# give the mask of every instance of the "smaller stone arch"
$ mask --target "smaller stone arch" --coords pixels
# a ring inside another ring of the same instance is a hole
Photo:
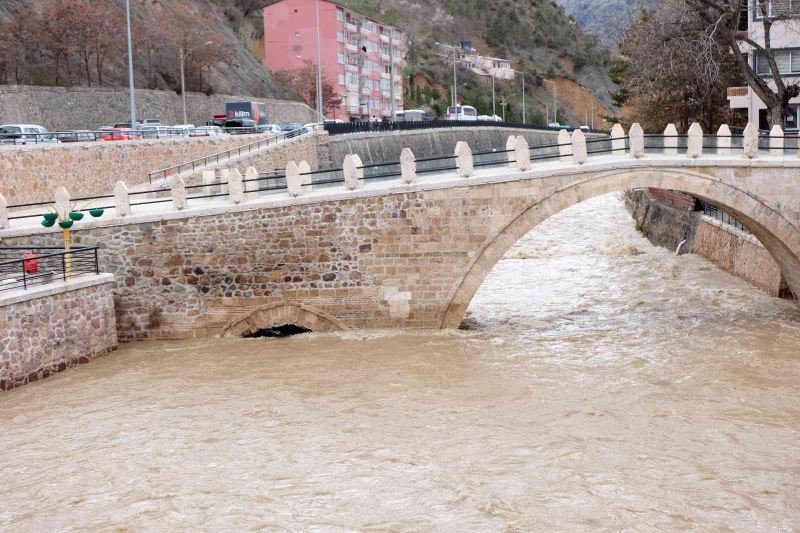
[[[231,321],[223,330],[221,337],[243,337],[254,333],[259,330],[288,324],[292,324],[305,327],[315,332],[325,332],[340,331],[346,329],[342,323],[330,315],[299,302],[278,302],[257,307],[250,311],[244,316]]]

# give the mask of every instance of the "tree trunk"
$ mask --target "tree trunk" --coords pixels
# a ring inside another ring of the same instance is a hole
[[[784,127],[785,119],[788,114],[788,105],[781,99],[776,98],[773,102],[771,102],[768,108],[768,122],[771,127],[777,125],[782,128]]]

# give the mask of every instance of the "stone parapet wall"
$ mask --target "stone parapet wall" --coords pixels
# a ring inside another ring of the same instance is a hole
[[[255,142],[267,136],[261,135],[248,135],[216,138],[200,138],[84,143],[53,145],[27,146],[10,149],[0,149],[0,192],[10,204],[52,201],[55,188],[63,185],[74,197],[110,194],[116,181],[121,180],[132,186],[149,182],[149,172]],[[287,159],[306,159],[314,166],[317,161],[317,140],[305,138],[289,139],[286,143],[261,149],[257,156],[261,166],[283,168]],[[246,165],[246,161],[238,164]]]
[[[117,341],[113,294],[111,290],[114,277],[108,274],[96,276],[83,276],[69,282],[55,282],[24,291],[20,290],[0,292],[0,390],[5,390],[44,378],[70,367],[87,362],[116,348]]]
[[[0,124],[13,123],[30,123],[43,126],[51,131],[62,131],[76,129],[94,129],[130,121],[129,94],[127,89],[99,87],[51,87],[6,85],[0,87]],[[237,95],[208,95],[201,93],[187,93],[187,119],[191,124],[204,125],[215,114],[224,114],[226,102],[243,100],[265,102],[269,119],[271,123],[296,122],[303,124],[317,121],[316,112],[301,102]],[[181,96],[175,92],[155,90],[136,89],[137,118],[159,118],[164,125],[183,124]]]

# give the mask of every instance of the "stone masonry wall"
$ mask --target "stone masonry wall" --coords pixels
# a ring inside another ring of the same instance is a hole
[[[76,129],[94,129],[130,121],[129,98],[128,90],[123,88],[10,86],[0,86],[0,124],[15,123],[30,123],[43,126],[51,131],[62,131]],[[304,124],[317,121],[315,111],[301,102],[236,95],[206,95],[202,93],[187,93],[187,119],[191,124],[204,125],[215,114],[224,113],[224,106],[226,102],[243,100],[265,102],[269,121],[273,123],[286,122],[297,122]],[[137,118],[159,118],[164,125],[183,124],[181,96],[175,92],[154,90],[136,89]]]
[[[13,303],[5,303],[0,298],[0,390],[5,390],[44,378],[70,367],[87,362],[116,348],[117,342],[113,295],[111,288],[113,277],[106,275],[98,283],[74,289],[67,289]]]
[[[731,226],[686,209],[695,202],[692,197],[678,192],[655,189],[633,191],[628,194],[627,205],[637,223],[637,228],[655,245],[675,251],[681,242],[685,241],[681,247],[682,253],[693,253],[708,260],[724,271],[743,279],[766,293],[778,297],[786,294],[787,286],[776,261],[756,238]]]
[[[53,200],[53,191],[59,186],[64,186],[75,197],[109,194],[117,180],[123,180],[129,185],[147,183],[149,172],[172,165],[251,143],[265,137],[260,134],[219,138],[210,138],[83,143],[53,145],[27,146],[0,150],[0,191],[10,204],[49,201]],[[285,144],[270,147],[259,153],[260,160],[265,167],[275,158],[274,168],[283,168],[287,159],[306,159],[314,166],[317,160],[316,141],[312,138],[289,139]]]

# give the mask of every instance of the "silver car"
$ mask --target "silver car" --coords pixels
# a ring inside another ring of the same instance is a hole
[[[29,144],[52,143],[60,143],[56,136],[41,126],[26,124],[6,124],[0,126],[0,143],[23,145]]]

